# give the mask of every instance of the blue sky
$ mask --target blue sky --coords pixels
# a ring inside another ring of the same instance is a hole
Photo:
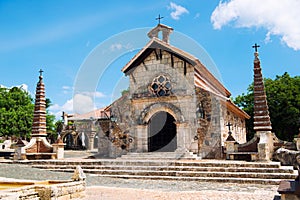
[[[59,116],[63,110],[69,113],[73,113],[74,89],[87,61],[93,53],[101,47],[103,51],[115,53],[123,48],[125,53],[117,53],[115,58],[107,65],[104,73],[94,81],[97,85],[94,91],[86,92],[80,96],[79,108],[83,108],[91,103],[93,107],[101,107],[109,104],[122,88],[127,87],[126,80],[121,72],[122,68],[138,50],[139,44],[146,44],[148,39],[144,32],[157,25],[156,18],[159,14],[163,16],[162,23],[172,27],[176,32],[184,34],[198,43],[204,49],[214,62],[219,73],[219,78],[234,97],[246,91],[248,86],[253,80],[253,51],[251,47],[255,42],[260,45],[259,51],[264,77],[273,78],[286,72],[293,76],[300,75],[300,21],[298,14],[300,7],[300,0],[289,0],[283,1],[265,0],[262,6],[261,0],[230,0],[226,1],[212,0],[132,1],[62,0],[42,1],[34,0],[20,1],[12,0],[0,0],[0,23],[1,27],[0,36],[0,85],[9,87],[25,84],[31,94],[34,94],[40,68],[44,69],[44,81],[46,85],[46,95],[52,102],[51,112]],[[100,73],[96,67],[88,72],[85,80],[94,79],[93,75]],[[134,31],[137,36],[123,40],[121,36],[128,31]],[[99,56],[99,63],[105,58]]]

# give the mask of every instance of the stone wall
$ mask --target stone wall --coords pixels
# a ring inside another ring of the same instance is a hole
[[[43,185],[33,185],[36,183],[32,183],[32,185],[13,189],[6,190],[2,190],[0,193],[0,199],[6,200],[14,199],[31,200],[35,199],[44,200],[51,200],[62,199],[66,200],[73,199],[77,199],[84,198],[85,194],[85,188],[86,186],[85,181],[66,182],[58,181],[46,181],[48,182]],[[16,184],[20,183],[23,184],[21,182],[13,182]]]
[[[195,119],[196,117],[195,95],[194,76],[194,69],[192,65],[163,50],[153,49],[152,53],[138,66],[134,70],[130,75],[130,90],[132,122],[132,127],[140,127],[130,130],[130,134],[134,135],[137,140],[141,140],[139,144],[135,142],[137,151],[142,152],[147,151],[148,124],[151,117],[156,113],[162,111],[167,112],[173,116],[177,124],[177,144],[178,148],[192,150],[193,139],[196,133]],[[171,91],[168,95],[157,96],[153,90],[153,85],[157,79],[162,76],[170,83]],[[161,57],[157,58],[155,51],[161,53]]]
[[[149,91],[150,84],[151,84],[154,78],[160,75],[165,75],[170,78],[172,86],[172,93],[176,96],[189,95],[194,93],[194,70],[193,66],[186,62],[180,59],[173,55],[173,66],[171,60],[171,54],[167,52],[162,50],[162,58],[157,59],[155,52],[158,49],[153,49],[152,53],[147,57],[144,60],[140,65],[136,67],[130,75],[130,96],[145,97],[153,96]]]
[[[197,125],[198,146],[201,158],[220,158],[222,149],[221,147],[220,132],[220,102],[216,98],[216,97],[209,92],[200,88],[196,88],[197,98],[197,104],[196,102],[197,107],[196,111],[197,119],[198,124]]]
[[[232,124],[231,129],[232,135],[239,144],[242,144],[247,142],[246,137],[246,128],[245,119],[243,119],[226,107],[226,104],[222,104],[222,116],[224,123],[224,129],[222,129],[222,144],[224,144],[224,142],[228,136],[228,127],[226,127],[226,125],[229,121]]]

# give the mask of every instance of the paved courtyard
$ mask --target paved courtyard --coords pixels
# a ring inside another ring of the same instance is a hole
[[[277,190],[278,186],[274,185],[262,185],[244,184],[222,183],[201,182],[191,181],[174,181],[152,180],[119,179],[99,177],[87,173],[87,182],[86,199],[96,200],[97,199],[111,200],[122,199],[143,199],[152,200],[182,199],[186,200],[191,199],[201,199],[205,200],[218,199],[230,199],[234,200],[243,199],[247,200],[254,199],[260,199],[265,200],[278,199],[277,194],[278,196]],[[28,165],[12,164],[0,163],[0,180],[3,180],[7,178],[33,180],[62,180],[71,179],[72,173],[55,172],[32,168]],[[80,158],[85,156],[84,153],[80,155],[70,152],[72,153],[67,154],[68,159]]]

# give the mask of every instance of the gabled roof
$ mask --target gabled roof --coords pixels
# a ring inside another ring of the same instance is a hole
[[[237,106],[236,106],[230,99],[226,101],[226,107],[232,111],[236,114],[241,117],[243,117],[247,119],[250,119],[250,117],[245,111],[241,109]]]
[[[155,49],[160,49],[164,50],[189,63],[195,68],[195,85],[202,88],[207,90],[218,94],[227,97],[229,97],[231,94],[223,85],[219,80],[214,77],[210,72],[199,60],[199,59],[192,55],[167,43],[155,37],[154,36],[145,46],[145,47],[138,52],[123,68],[122,71],[127,75],[131,73],[140,63],[142,63],[145,58]]]
[[[110,118],[110,114],[109,110],[110,106],[106,106],[108,107],[101,108],[87,113],[81,114],[76,114],[72,117],[68,118],[68,120],[75,120],[73,121],[82,120],[89,120],[104,119],[108,119]]]

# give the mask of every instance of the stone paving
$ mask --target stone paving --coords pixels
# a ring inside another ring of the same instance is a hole
[[[107,199],[111,200],[120,199],[172,199],[250,199],[261,199],[265,200],[270,199],[278,199],[277,194],[278,196],[277,190],[278,186],[274,185],[262,185],[244,184],[222,183],[201,182],[191,181],[174,181],[152,180],[117,179],[112,178],[100,177],[91,174],[87,174],[87,195],[85,199]],[[0,180],[4,178],[8,178],[32,180],[67,180],[71,178],[72,173],[55,172],[32,168],[27,165],[0,163]],[[72,159],[71,156],[67,159]]]

